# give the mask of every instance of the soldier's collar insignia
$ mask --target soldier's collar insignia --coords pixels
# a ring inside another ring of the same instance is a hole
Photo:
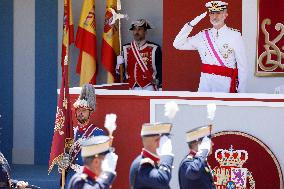
[[[84,167],[83,170],[83,174],[81,175],[86,175],[88,178],[88,176],[94,179],[98,178],[97,177],[96,174],[86,167]]]
[[[148,158],[144,158],[140,161],[140,165],[146,164],[150,164],[154,167],[156,164],[152,159]]]
[[[146,158],[150,158],[152,160],[156,163],[158,163],[160,159],[158,156],[159,155],[154,154],[143,148],[141,154],[142,156]]]

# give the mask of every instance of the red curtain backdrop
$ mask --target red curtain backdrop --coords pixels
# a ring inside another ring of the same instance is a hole
[[[257,51],[258,55],[257,57],[258,59],[260,55],[266,51],[264,47],[265,43],[265,36],[261,28],[262,23],[265,19],[269,19],[271,20],[271,24],[270,25],[266,25],[266,30],[269,34],[269,41],[272,41],[282,32],[275,30],[275,24],[280,23],[284,24],[284,18],[283,14],[284,10],[284,4],[277,0],[258,0],[259,4],[258,11],[259,16],[258,25],[258,46]],[[280,75],[284,76],[284,66],[282,70],[279,66],[274,70],[268,71],[263,70],[259,65],[259,62],[258,61],[256,73],[259,76],[273,76]],[[284,53],[282,47],[283,45],[284,47],[284,39],[282,34],[282,38],[279,41],[274,44],[279,48],[280,52]],[[267,56],[264,56],[264,58],[262,62],[264,62],[264,66],[268,68],[270,68],[274,65],[270,64],[270,65],[266,64]],[[273,56],[272,54],[272,60],[276,61],[278,57],[274,54]],[[282,57],[281,59],[281,63],[283,66],[284,62],[284,57]],[[275,53],[275,48],[274,48],[270,46],[270,50],[274,50]]]
[[[199,82],[201,61],[197,51],[183,51],[177,50],[172,46],[175,37],[186,22],[189,22],[197,16],[206,11],[205,3],[209,1],[203,0],[180,0],[176,1],[170,0],[164,0],[163,9],[163,90],[178,90],[197,91]],[[241,30],[242,22],[242,0],[226,0],[229,4],[228,13],[229,11],[229,16],[227,19],[227,24],[228,26],[236,29]],[[196,26],[194,28],[191,35],[195,35],[200,31],[204,29],[212,27],[209,21],[209,17],[207,16]]]
[[[229,150],[232,146],[234,150],[244,150],[248,152],[248,160],[243,164],[243,168],[247,168],[252,174],[253,178],[255,182],[255,189],[282,189],[283,185],[283,178],[282,173],[279,162],[277,160],[270,149],[263,143],[258,139],[250,135],[244,133],[238,132],[222,132],[216,134],[217,136],[212,139],[214,144],[213,149],[213,153],[209,156],[208,160],[210,165],[212,169],[219,165],[215,158],[215,151],[219,149],[224,149]],[[250,185],[247,179],[247,188],[250,188]]]

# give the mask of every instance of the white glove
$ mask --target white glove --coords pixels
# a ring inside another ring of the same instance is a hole
[[[18,181],[16,185],[18,189],[19,188],[22,189],[27,187],[28,186],[28,182],[22,181]]]
[[[157,154],[160,156],[165,155],[169,155],[173,156],[172,149],[172,143],[171,139],[167,136],[165,136],[165,135],[161,137],[160,140],[159,148],[157,150]]]
[[[194,26],[198,23],[207,15],[207,11],[198,16],[190,22],[188,23],[192,26]]]
[[[115,171],[117,163],[118,157],[114,152],[111,152],[107,154],[102,162],[102,163],[101,167],[103,172],[107,171],[108,172],[116,173]]]
[[[118,57],[117,55],[117,60],[116,69],[116,73],[119,74],[119,69],[120,65],[124,63],[124,59],[123,56],[119,55]]]
[[[203,138],[201,144],[199,144],[198,149],[198,155],[200,152],[201,154],[203,150],[207,150],[207,155],[208,155],[211,149],[211,138],[210,140],[207,136]]]

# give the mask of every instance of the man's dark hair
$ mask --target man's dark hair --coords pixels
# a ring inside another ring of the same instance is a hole
[[[90,165],[93,161],[94,159],[100,157],[100,156],[104,156],[108,153],[110,152],[108,151],[95,155],[87,157],[83,157],[83,159],[82,157],[84,165]]]
[[[193,145],[194,145],[202,140],[202,137],[201,139],[195,140],[187,143],[189,148],[192,149]]]

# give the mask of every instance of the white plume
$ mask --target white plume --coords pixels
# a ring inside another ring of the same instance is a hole
[[[116,130],[117,125],[116,124],[117,115],[112,113],[113,114],[107,114],[105,118],[105,122],[104,126],[109,132],[110,136],[112,136],[113,131]]]
[[[177,112],[178,110],[179,112],[179,108],[176,102],[174,101],[169,101],[171,102],[167,102],[164,106],[164,115],[170,119],[173,119],[175,116]]]
[[[216,106],[216,104],[212,103],[211,104],[207,104],[207,116],[210,121],[213,121],[215,116]]]

